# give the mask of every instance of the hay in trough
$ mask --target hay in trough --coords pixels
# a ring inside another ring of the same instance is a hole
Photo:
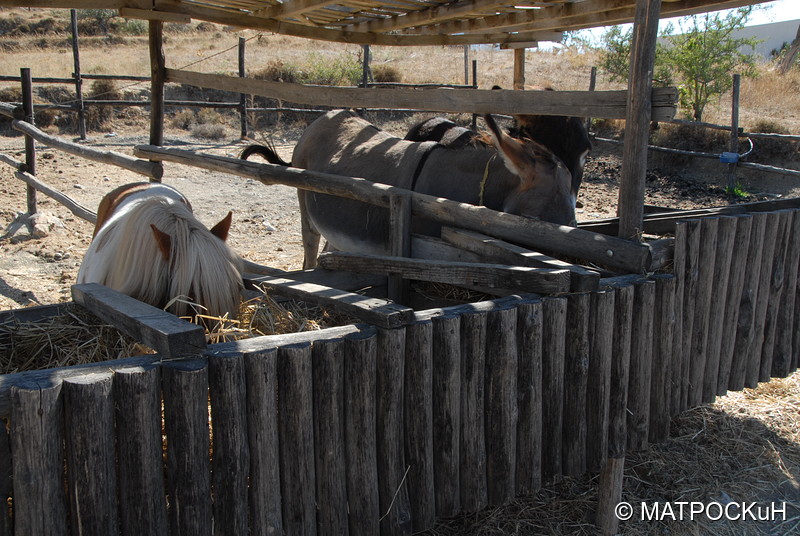
[[[69,304],[62,314],[42,319],[35,322],[18,322],[14,318],[0,325],[0,373],[5,374],[34,370],[92,363],[151,353],[152,351],[123,334],[78,305]]]

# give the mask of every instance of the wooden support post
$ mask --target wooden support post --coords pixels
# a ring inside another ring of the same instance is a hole
[[[514,62],[513,85],[513,90],[524,90],[525,80],[525,58],[526,48],[514,49]]]
[[[398,257],[411,257],[411,198],[406,195],[390,195],[390,217],[391,255]],[[399,274],[390,274],[388,278],[388,298],[397,303],[408,303],[408,282]]]
[[[485,387],[487,319],[487,312],[474,312],[461,315],[461,375],[462,383],[461,396],[462,426],[460,456],[461,507],[464,512],[475,512],[485,507],[488,503],[484,409],[485,400],[484,393]]]
[[[165,101],[164,90],[166,75],[165,58],[163,50],[163,21],[150,20],[149,25],[149,48],[151,68],[151,111],[150,144],[159,146],[163,145]]]
[[[469,85],[469,79],[470,74],[469,65],[469,59],[470,45],[464,45],[463,51],[464,53],[464,75],[465,85]]]
[[[31,72],[30,68],[21,68],[21,75],[23,106],[24,121],[34,125],[34,117],[33,96]],[[35,141],[31,136],[25,135],[26,171],[30,174],[35,176],[36,172],[36,152]],[[29,184],[26,188],[27,204],[27,213],[30,215],[36,214],[37,208],[36,189]]]
[[[593,66],[591,69],[589,91],[595,91],[596,87],[597,75],[597,67]],[[591,131],[592,118],[587,116],[586,120],[586,124],[585,124],[587,132]]]
[[[472,60],[472,86],[474,89],[478,89],[477,74],[477,60]],[[477,118],[477,114],[472,113],[472,120],[471,127],[474,132],[477,126],[476,123]]]
[[[71,35],[74,69],[73,76],[75,81],[76,95],[76,104],[78,116],[79,133],[82,140],[86,140],[86,127],[85,110],[82,91],[82,84],[79,49],[78,42],[77,13],[75,9],[70,9],[71,23]]]
[[[366,44],[362,46],[363,55],[362,64],[362,87],[367,88],[371,78],[370,59],[370,45]]]
[[[240,96],[240,110],[241,138],[245,138],[248,132],[247,109],[247,95],[243,93]],[[245,47],[246,41],[244,37],[240,37],[238,47],[238,62],[239,76],[243,78],[246,76],[245,61]]]
[[[433,354],[435,358],[433,362],[433,430],[435,499],[437,516],[449,518],[460,513],[460,474],[461,394],[460,390],[461,368],[461,334],[459,316],[451,314],[433,318]]]
[[[733,74],[732,101],[731,127],[729,150],[732,153],[738,153],[739,145],[739,104],[740,96],[741,74]],[[727,188],[729,193],[734,191],[736,184],[736,162],[728,164],[728,177]]]
[[[623,160],[618,207],[620,222],[619,237],[635,239],[639,237],[643,226],[643,211],[649,128],[652,111],[652,81],[659,16],[661,7],[661,0],[637,0],[635,15],[628,92],[626,123],[626,138],[623,151]]]

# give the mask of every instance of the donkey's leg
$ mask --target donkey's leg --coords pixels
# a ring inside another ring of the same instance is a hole
[[[303,269],[312,269],[317,267],[318,251],[319,253],[320,234],[313,226],[309,218],[305,198],[307,193],[298,189],[298,198],[300,210],[302,242],[304,254]]]

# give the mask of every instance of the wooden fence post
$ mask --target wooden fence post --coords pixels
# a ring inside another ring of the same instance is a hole
[[[247,95],[243,93],[240,96],[240,110],[241,138],[245,138],[248,133],[247,108]],[[243,78],[246,76],[245,61],[245,48],[246,40],[243,36],[239,38],[238,55],[238,62],[239,76]]]
[[[525,80],[525,58],[526,48],[515,48],[513,51],[514,55],[513,80],[513,90],[524,90]]]
[[[362,87],[367,88],[371,77],[370,60],[370,45],[366,44],[362,46],[363,57],[362,60]]]
[[[34,117],[33,92],[31,72],[30,68],[21,68],[21,75],[23,106],[24,120],[31,124],[35,124]],[[30,174],[35,176],[36,172],[36,151],[35,140],[30,136],[25,134],[26,171]],[[26,185],[27,207],[27,213],[31,215],[35,214],[37,210],[37,197],[35,188],[30,185]]]
[[[163,49],[163,22],[152,20],[149,24],[149,48],[151,68],[151,110],[150,145],[163,146],[165,102],[164,88],[166,75],[165,60]]]
[[[588,87],[589,91],[595,91],[596,87],[597,75],[597,67],[593,66],[591,69],[589,88]],[[591,129],[592,121],[592,117],[587,117],[585,127],[588,133]]]
[[[411,257],[411,198],[406,195],[390,195],[390,203],[391,255],[401,257]],[[388,281],[388,298],[397,303],[408,303],[408,282],[398,274],[389,274]]]
[[[732,106],[731,125],[729,151],[732,153],[738,153],[739,147],[739,104],[740,98],[741,74],[733,74],[732,99]],[[728,163],[728,179],[727,186],[728,192],[733,192],[736,186],[736,162]]]
[[[78,40],[77,13],[75,9],[70,9],[71,23],[71,36],[73,56],[74,70],[73,76],[75,81],[76,95],[76,104],[78,116],[79,133],[82,140],[86,140],[86,129],[85,108],[83,99],[79,49]]]

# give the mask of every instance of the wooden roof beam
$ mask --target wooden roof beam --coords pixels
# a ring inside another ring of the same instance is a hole
[[[263,9],[255,11],[253,15],[257,17],[261,17],[271,19],[283,19],[295,17],[305,13],[337,4],[337,0],[288,0],[288,1]]]
[[[509,3],[509,0],[468,0],[438,7],[414,11],[407,14],[383,19],[378,21],[363,22],[351,25],[345,28],[349,31],[358,32],[386,32],[418,26],[429,25],[446,20],[453,19],[476,12],[497,7]]]

